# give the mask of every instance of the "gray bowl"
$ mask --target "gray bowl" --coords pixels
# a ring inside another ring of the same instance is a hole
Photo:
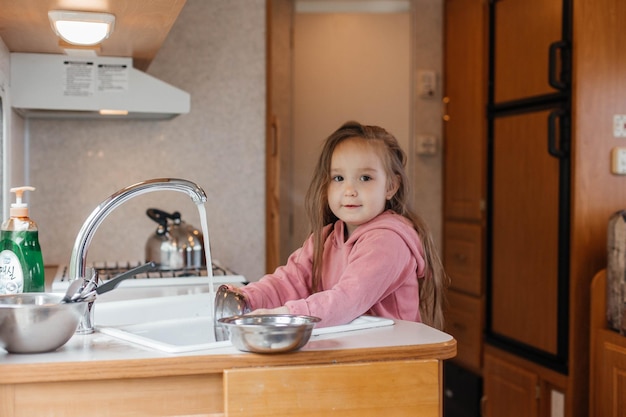
[[[73,335],[87,307],[87,302],[59,303],[64,294],[42,293],[0,294],[0,347],[11,353],[37,353],[53,351],[64,345]]]
[[[297,315],[273,315],[252,315],[228,317],[219,319],[218,322],[225,326],[229,331],[231,341],[236,348],[243,351],[262,353],[277,353],[293,351],[299,349],[308,342],[315,324],[321,320],[317,317]]]

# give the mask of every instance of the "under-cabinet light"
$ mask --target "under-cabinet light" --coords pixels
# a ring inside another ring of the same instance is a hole
[[[120,110],[106,109],[102,109],[98,112],[102,115],[115,115],[124,116],[128,115],[128,111],[126,110]]]
[[[71,11],[63,11],[55,10],[48,13],[49,19],[54,32],[65,41],[71,44],[78,45],[95,45],[109,37],[113,30],[115,21],[115,16],[108,13],[102,13]]]

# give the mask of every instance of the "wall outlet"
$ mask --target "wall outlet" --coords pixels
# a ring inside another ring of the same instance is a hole
[[[417,73],[417,93],[419,97],[424,98],[434,98],[436,92],[437,86],[437,76],[435,71],[429,70],[418,70]]]
[[[614,137],[626,137],[626,115],[614,115],[613,118],[613,133]]]
[[[626,175],[626,147],[614,147],[611,152],[611,173],[618,175]]]
[[[416,153],[419,155],[437,155],[437,137],[434,135],[425,134],[421,134],[416,136]]]
[[[551,406],[550,417],[564,417],[564,394],[561,392],[552,389],[551,393],[551,397],[550,402]]]

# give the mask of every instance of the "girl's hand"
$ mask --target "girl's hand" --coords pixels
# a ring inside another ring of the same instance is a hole
[[[270,309],[259,309],[255,310],[248,314],[254,315],[267,314],[290,314],[289,309],[285,306],[281,306],[281,307]]]

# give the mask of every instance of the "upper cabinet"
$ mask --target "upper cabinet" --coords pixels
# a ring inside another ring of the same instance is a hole
[[[561,73],[560,56],[566,46],[562,41],[563,19],[563,0],[498,0],[494,9],[493,23],[494,33],[494,48],[493,71],[495,75],[494,81],[494,102],[501,103],[528,97],[539,96],[556,92],[562,77]]]
[[[445,0],[445,64],[444,73],[445,91],[444,104],[445,108],[444,123],[445,144],[444,159],[445,170],[444,177],[444,219],[481,221],[484,215],[485,173],[485,152],[486,120],[485,116],[487,67],[486,4],[485,0]]]

